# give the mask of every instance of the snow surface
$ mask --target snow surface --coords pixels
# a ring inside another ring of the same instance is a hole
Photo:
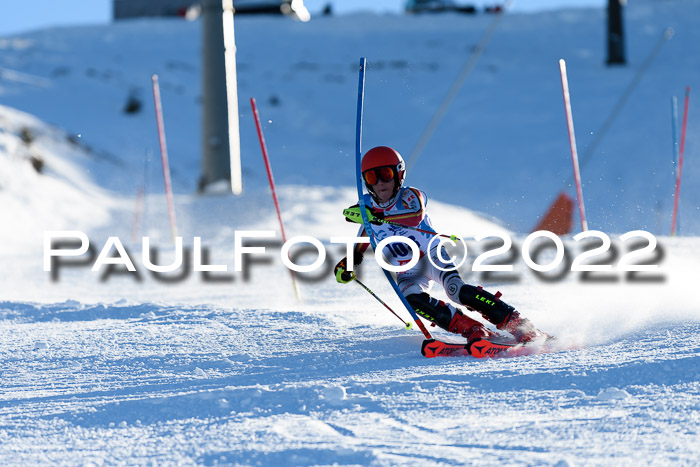
[[[644,228],[658,235],[660,270],[631,277],[621,272],[593,274],[592,281],[570,272],[555,280],[542,279],[514,256],[515,272],[488,277],[467,270],[484,245],[472,241],[464,279],[497,290],[542,329],[557,336],[560,352],[510,359],[424,359],[419,352],[422,334],[405,330],[395,318],[356,285],[337,285],[329,271],[344,252],[329,237],[354,235],[355,227],[342,221],[341,209],[354,203],[354,123],[357,60],[369,57],[364,147],[390,143],[407,155],[491,17],[359,15],[294,23],[276,18],[242,18],[237,24],[241,118],[246,192],[240,197],[192,194],[198,177],[199,119],[199,22],[136,21],[107,26],[51,29],[0,39],[0,413],[0,464],[77,464],[408,465],[436,464],[639,465],[696,465],[700,459],[700,323],[697,155],[698,124],[691,104],[681,206],[681,237],[667,237],[672,184],[669,96],[682,96],[685,84],[699,89],[697,2],[639,0],[626,7],[630,66],[611,70],[603,67],[603,12],[584,9],[508,16],[407,181],[427,191],[436,229],[467,238],[493,231],[511,235],[518,246],[565,182],[570,170],[556,59],[567,58],[581,153],[667,25],[675,29],[584,172],[590,226],[610,233],[621,254],[630,247],[613,234]],[[241,272],[235,272],[235,231],[278,229],[246,99],[247,94],[258,98],[288,236],[312,235],[324,242],[329,255],[322,271],[297,276],[302,300],[297,300],[279,256],[279,236]],[[174,256],[159,172],[156,135],[148,84],[154,71],[160,74],[174,183],[178,231],[190,250],[197,235],[209,252],[208,262],[229,267],[206,278],[188,268],[156,277],[143,267],[140,237],[147,234],[166,265]],[[90,264],[60,268],[55,279],[43,269],[44,230],[85,230],[97,255],[109,236],[121,238],[139,272],[90,271]],[[406,318],[379,268],[367,260],[358,272],[363,281]],[[130,92],[143,100],[142,112],[128,116],[122,111]],[[581,246],[566,236],[567,250],[576,255]],[[146,187],[146,198],[136,197],[138,184]],[[29,162],[43,160],[41,174]]]

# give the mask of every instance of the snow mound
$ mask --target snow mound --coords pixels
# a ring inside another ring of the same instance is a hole
[[[619,400],[623,400],[631,397],[627,391],[613,387],[602,389],[596,397],[596,399],[602,401]]]
[[[119,203],[91,180],[91,168],[101,164],[73,137],[25,113],[0,105],[0,203],[7,228],[0,229],[0,253],[15,252],[24,248],[36,249],[42,245],[44,230],[87,230],[111,221],[111,211]]]

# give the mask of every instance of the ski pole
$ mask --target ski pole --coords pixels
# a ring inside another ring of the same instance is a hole
[[[455,235],[450,235],[442,234],[415,227],[409,226],[391,221],[387,221],[383,219],[375,218],[375,222],[376,221],[386,224],[409,229],[419,232],[437,236],[451,239],[453,241],[459,240],[459,237]]]
[[[387,309],[397,317],[404,325],[405,329],[412,329],[412,323],[404,321],[398,314],[381,299],[370,289],[358,279],[353,272],[352,276],[355,281],[365,290],[382,304]]]
[[[435,232],[423,229],[416,227],[406,225],[395,222],[389,221],[372,216],[370,222],[378,222],[398,227],[406,228],[412,230],[427,234],[432,235],[448,238],[454,241],[458,241],[459,237],[455,235],[450,235],[442,234]],[[344,209],[343,214],[349,219],[356,216],[354,212],[349,209]]]

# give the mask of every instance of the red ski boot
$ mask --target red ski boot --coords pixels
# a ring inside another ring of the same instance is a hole
[[[518,342],[525,343],[547,335],[537,329],[534,326],[528,319],[521,317],[517,311],[513,311],[502,323],[497,326],[498,329],[506,331],[513,335]]]
[[[483,338],[487,338],[493,334],[479,322],[464,315],[461,311],[457,310],[449,324],[448,331],[453,333],[460,334],[470,342]]]

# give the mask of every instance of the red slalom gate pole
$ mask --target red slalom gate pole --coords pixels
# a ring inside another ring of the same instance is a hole
[[[677,217],[679,202],[681,178],[683,162],[685,140],[689,102],[690,87],[687,85],[686,90],[682,126],[681,138],[678,165],[676,173],[676,180],[674,196],[674,205],[671,230],[671,236],[675,236]]]
[[[250,97],[251,106],[261,147],[263,157],[266,168],[267,174],[271,189],[272,195],[278,218],[283,242],[286,242],[286,236],[281,215],[281,212],[278,200],[273,176],[268,156],[266,145],[263,134],[255,99]],[[290,273],[293,287],[297,299],[300,298],[295,279],[294,273],[290,268]]]
[[[567,122],[574,174],[575,179],[582,230],[587,231],[588,229],[583,198],[578,156],[576,145],[571,105],[566,66],[565,60],[560,58],[559,62],[563,93]]]
[[[166,140],[165,135],[160,92],[158,79],[158,75],[154,74],[152,77],[153,91],[159,140],[164,179],[168,209],[171,230],[173,241],[177,236],[177,230],[172,190]]]

